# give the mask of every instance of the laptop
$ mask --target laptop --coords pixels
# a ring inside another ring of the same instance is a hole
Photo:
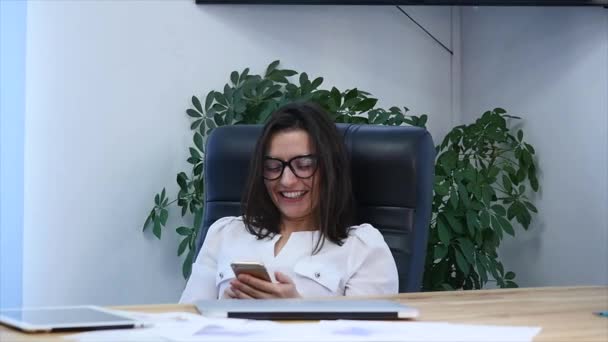
[[[324,300],[288,299],[251,300],[223,299],[221,300],[203,300],[195,303],[198,310],[203,316],[219,318],[234,318],[280,320],[326,320],[345,319],[378,320],[412,319],[418,317],[419,313],[417,309],[389,300]]]
[[[7,309],[0,309],[0,323],[19,329],[26,332],[48,332],[78,330],[109,329],[130,328],[143,327],[145,323],[117,313],[95,306],[65,306],[63,307],[25,308]]]

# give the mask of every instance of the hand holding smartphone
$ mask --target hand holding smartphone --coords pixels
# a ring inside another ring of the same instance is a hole
[[[267,270],[263,264],[258,262],[232,262],[231,266],[236,277],[240,274],[248,274],[254,277],[267,281],[272,282],[272,280]]]

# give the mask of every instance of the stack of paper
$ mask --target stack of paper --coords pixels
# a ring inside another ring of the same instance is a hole
[[[486,342],[501,341],[518,342],[531,341],[542,329],[537,327],[486,326],[432,322],[400,321],[351,321],[345,320],[297,323],[281,323],[270,321],[261,321],[237,319],[214,319],[188,313],[146,314],[140,313],[130,314],[135,318],[153,323],[152,327],[147,328],[124,330],[96,331],[71,335],[66,338],[82,341],[107,341],[111,340],[130,341],[178,341],[187,342],[210,341],[218,342],[233,341],[312,341],[316,342],[353,341],[469,341],[482,341]]]

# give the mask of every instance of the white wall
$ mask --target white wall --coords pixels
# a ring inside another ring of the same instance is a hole
[[[462,79],[463,119],[469,122],[485,110],[500,106],[513,114],[523,116],[522,125],[528,140],[536,149],[540,171],[541,191],[534,199],[539,211],[529,231],[517,230],[516,239],[506,239],[500,253],[507,268],[515,271],[520,286],[608,284],[608,10],[599,8],[485,8],[463,8],[462,19]]]
[[[184,112],[192,94],[200,95],[223,86],[231,70],[249,67],[259,73],[273,59],[281,59],[286,67],[325,77],[327,85],[365,89],[378,96],[382,106],[407,105],[415,114],[430,113],[430,130],[438,140],[450,127],[459,101],[452,98],[451,56],[393,7],[196,6],[193,1],[48,1],[28,2],[26,81],[24,245],[24,305],[157,303],[176,302],[184,284],[181,274],[181,261],[176,257],[177,239],[175,232],[165,231],[160,243],[149,233],[141,234],[141,226],[151,206],[154,193],[166,185],[174,196],[176,173],[187,169],[186,152],[190,142],[189,123]],[[449,45],[453,39],[450,8],[411,8],[411,14]],[[178,219],[170,219],[169,226],[174,227]]]

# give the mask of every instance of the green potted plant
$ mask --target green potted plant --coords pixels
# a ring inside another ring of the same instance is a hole
[[[454,127],[437,147],[438,156],[436,161],[432,219],[423,285],[427,290],[456,289],[479,289],[493,277],[499,287],[516,287],[514,272],[505,272],[503,264],[498,260],[497,250],[505,233],[514,237],[513,218],[527,230],[532,218],[531,213],[538,212],[527,196],[528,184],[535,193],[539,188],[534,160],[535,149],[523,140],[523,130],[518,130],[515,137],[511,132],[507,119],[520,119],[509,115],[500,107],[483,114],[475,123]]]
[[[511,135],[507,119],[517,119],[499,108],[485,113],[475,124],[455,127],[437,148],[438,154],[433,204],[433,214],[424,282],[424,289],[429,290],[480,288],[492,278],[501,287],[516,286],[513,272],[505,272],[496,252],[504,233],[515,235],[510,221],[514,218],[527,229],[531,219],[530,211],[537,211],[525,195],[528,181],[534,191],[538,190],[532,146],[523,141],[523,132],[518,130],[517,137]],[[323,77],[310,79],[308,74],[279,68],[279,61],[273,61],[262,75],[251,74],[248,68],[241,72],[233,71],[222,91],[210,91],[202,102],[197,96],[192,96],[192,107],[185,112],[192,119],[193,145],[189,147],[191,171],[177,174],[178,194],[171,201],[164,188],[155,196],[154,205],[146,219],[143,228],[151,227],[154,235],[160,239],[167,222],[170,207],[175,203],[181,210],[181,216],[192,215],[192,226],[177,227],[176,232],[183,237],[178,247],[178,256],[185,254],[182,271],[184,278],[189,277],[194,256],[195,242],[199,233],[203,215],[205,141],[210,132],[218,126],[240,124],[262,124],[274,110],[285,104],[296,101],[313,101],[325,107],[335,123],[426,126],[428,115],[408,115],[408,108],[393,107],[386,109],[376,107],[377,100],[370,93],[353,88],[341,91],[334,87],[328,90],[319,88],[323,83]]]

